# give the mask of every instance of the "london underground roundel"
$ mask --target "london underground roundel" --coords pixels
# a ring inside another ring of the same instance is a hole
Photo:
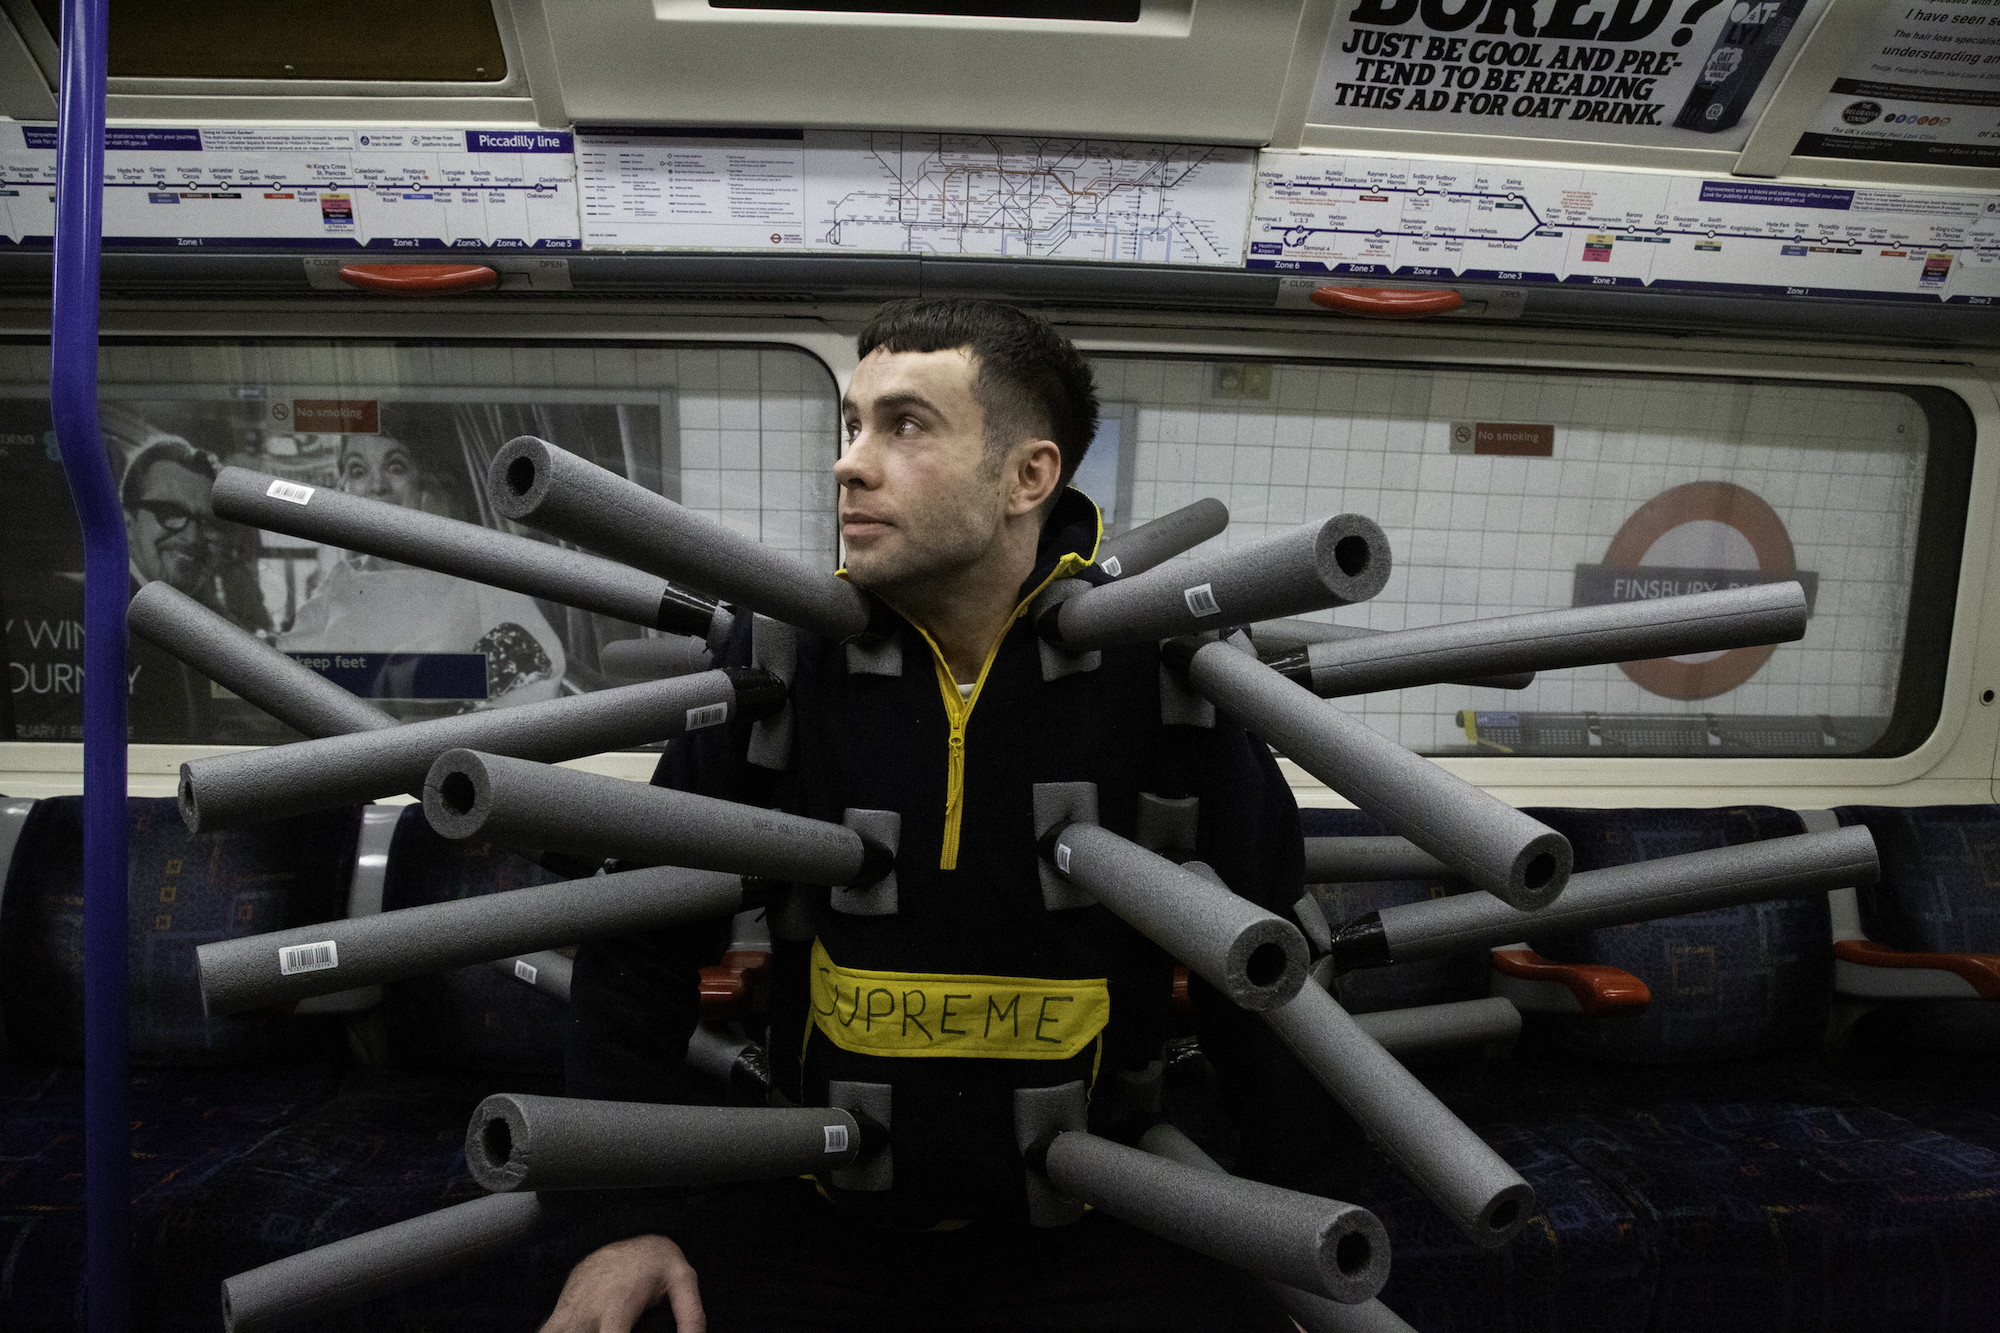
[[[1641,576],[1632,581],[1649,596],[1728,587],[1731,572],[1781,577],[1797,572],[1794,547],[1781,519],[1764,499],[1734,483],[1703,481],[1674,487],[1653,498],[1631,515],[1613,538],[1603,560],[1606,567],[1660,574],[1658,581]],[[1649,693],[1689,702],[1718,696],[1748,681],[1773,656],[1774,646],[1758,646],[1619,664],[1627,676]]]

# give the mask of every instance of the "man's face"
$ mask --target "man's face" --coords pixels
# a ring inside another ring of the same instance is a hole
[[[350,436],[343,444],[340,460],[338,488],[345,493],[380,500],[406,508],[420,508],[421,473],[404,445],[391,436]]]
[[[949,579],[977,564],[997,544],[1007,498],[999,469],[990,465],[985,452],[983,410],[973,393],[977,367],[968,349],[893,353],[877,348],[859,363],[843,406],[846,446],[835,470],[849,574],[858,585],[892,594],[898,589]]]
[[[216,554],[214,539],[217,522],[210,505],[211,481],[169,460],[155,463],[144,474],[139,496],[126,516],[132,563],[146,581],[163,581],[188,595],[201,595],[214,573]]]

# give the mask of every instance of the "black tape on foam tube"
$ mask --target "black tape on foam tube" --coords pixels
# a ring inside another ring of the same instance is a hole
[[[1044,1174],[1060,1192],[1169,1240],[1286,1285],[1353,1302],[1373,1297],[1387,1279],[1389,1246],[1385,1230],[1372,1213],[1354,1205],[1208,1171],[1086,1133],[1068,1132],[1056,1135],[1043,1153]]]
[[[453,750],[439,757],[424,780],[424,814],[434,829],[448,838],[490,837],[500,841],[610,857],[638,865],[674,865],[805,884],[853,884],[872,866],[862,834],[837,824],[602,775],[466,750]]]
[[[863,632],[870,620],[870,599],[856,587],[533,436],[521,436],[502,447],[491,465],[488,494],[501,514],[663,577],[838,641]]]
[[[744,884],[737,874],[656,866],[217,941],[195,949],[204,1012],[213,1015],[233,1013],[495,960],[602,938],[616,937],[735,914],[745,906]]]
[[[1513,906],[1529,911],[1546,906],[1562,892],[1573,864],[1570,844],[1559,833],[1369,728],[1248,655],[1224,644],[1195,644],[1176,639],[1166,646],[1169,665],[1182,662],[1191,686],[1304,769],[1476,885]]]
[[[856,1116],[843,1109],[806,1107],[776,1108],[707,1107],[594,1101],[507,1093],[489,1096],[475,1109],[466,1134],[466,1166],[481,1187],[496,1191],[548,1191],[693,1185],[785,1178],[841,1168],[854,1161],[863,1146]]]
[[[1378,526],[1363,516],[1344,514],[1235,550],[1208,552],[1091,590],[1058,604],[1036,622],[1038,633],[1066,651],[1077,652],[1137,643],[1367,600],[1380,592],[1390,573],[1389,541]]]
[[[222,1284],[223,1323],[228,1333],[275,1333],[497,1258],[534,1241],[545,1225],[541,1201],[532,1193],[491,1195],[308,1250],[228,1278]]]
[[[709,672],[408,724],[391,729],[335,736],[192,761],[181,767],[180,810],[191,831],[203,832],[419,790],[425,773],[439,754],[458,747],[551,762],[650,743],[735,719],[747,693],[763,707],[784,696],[771,690],[763,673]]]
[[[1331,995],[1316,986],[1305,986],[1289,1004],[1264,1012],[1265,1021],[1327,1090],[1413,1182],[1479,1246],[1491,1248],[1507,1243],[1526,1223],[1533,1209],[1533,1190],[1495,1151],[1459,1120],[1392,1055],[1365,1033]]]

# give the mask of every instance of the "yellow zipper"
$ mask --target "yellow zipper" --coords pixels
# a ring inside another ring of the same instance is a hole
[[[1064,554],[1050,574],[1020,601],[988,652],[970,695],[963,695],[938,644],[920,624],[915,626],[932,650],[935,670],[949,725],[947,760],[947,797],[940,869],[956,869],[963,811],[965,760],[965,733],[973,709],[1000,648],[1012,626],[1047,585],[1059,577],[1071,576],[1090,566],[1102,537],[1102,514],[1092,506],[1097,515],[1097,531],[1089,558],[1072,552]]]

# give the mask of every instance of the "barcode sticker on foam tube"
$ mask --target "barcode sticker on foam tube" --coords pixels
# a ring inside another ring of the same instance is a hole
[[[337,941],[329,940],[315,943],[279,948],[280,973],[284,976],[338,968]]]
[[[725,701],[688,709],[686,713],[685,730],[690,732],[696,730],[723,724],[728,720],[729,706]]]
[[[1122,572],[1122,565],[1118,557],[1112,556],[1101,562],[1099,566],[1102,571],[1113,578],[1119,577]]]
[[[312,487],[282,480],[273,480],[267,490],[267,496],[283,500],[303,506],[308,504],[313,493]]]
[[[1203,617],[1218,614],[1220,609],[1212,591],[1212,584],[1205,583],[1184,590],[1184,599],[1192,616]]]
[[[1058,843],[1056,847],[1056,855],[1057,867],[1060,872],[1065,874],[1069,872],[1071,857],[1070,849],[1067,844]]]
[[[848,1131],[845,1125],[836,1124],[823,1126],[825,1143],[825,1153],[832,1154],[843,1152],[847,1149],[849,1141]]]
[[[538,974],[538,968],[522,959],[515,959],[513,969],[514,975],[520,980],[530,985],[535,984]]]

